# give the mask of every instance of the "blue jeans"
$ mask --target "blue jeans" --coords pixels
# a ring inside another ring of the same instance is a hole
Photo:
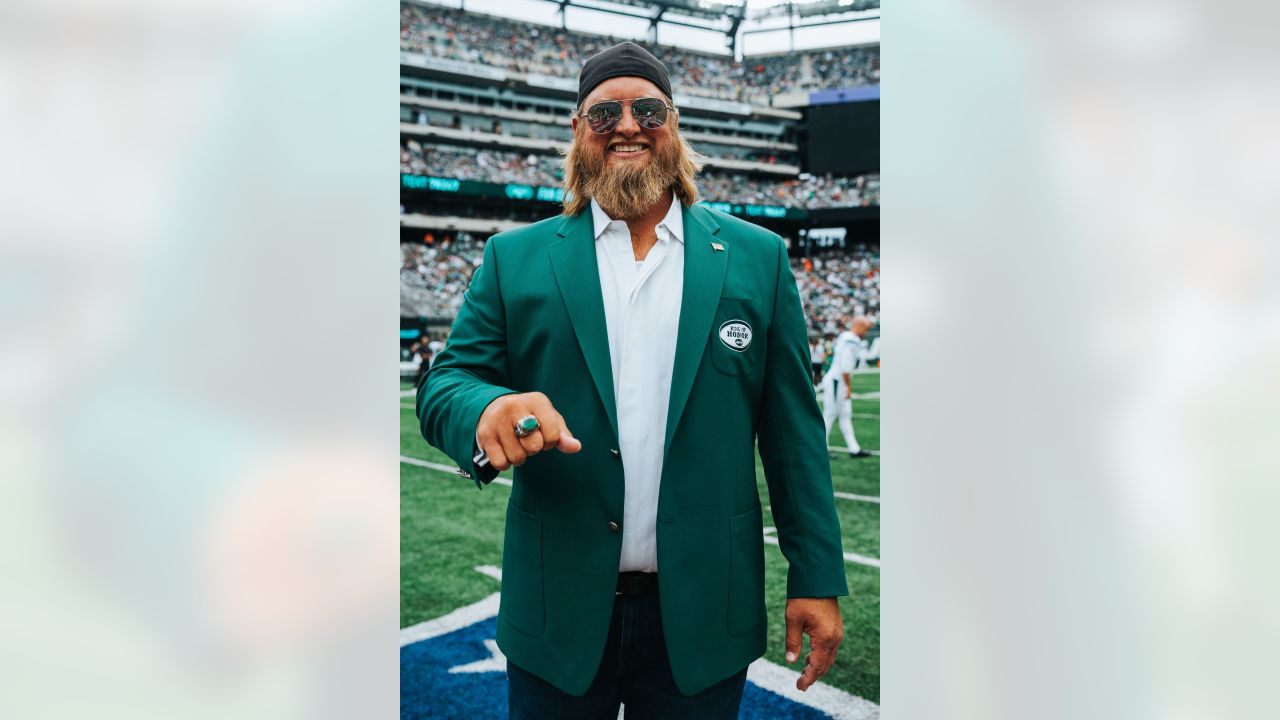
[[[616,596],[607,642],[600,667],[588,691],[581,697],[571,696],[508,660],[509,714],[513,720],[543,720],[547,718],[612,720],[618,716],[619,704],[625,704],[626,718],[713,720],[737,718],[747,673],[747,668],[692,696],[682,696],[674,684],[664,641],[658,593],[654,591],[642,595]]]

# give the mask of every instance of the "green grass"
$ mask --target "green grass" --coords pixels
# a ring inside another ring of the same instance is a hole
[[[472,481],[431,469],[401,464],[401,627],[440,616],[495,592],[499,584],[472,569],[482,563],[500,567],[505,507],[511,489],[494,483],[478,492]],[[822,682],[879,703],[879,569],[848,563],[845,567],[850,596],[839,599],[846,633],[836,663]],[[787,666],[784,655],[784,622],[787,566],[778,546],[766,545],[766,602],[770,619],[767,660]],[[879,558],[879,504],[836,498],[845,551]],[[879,458],[831,458],[834,490],[879,497]],[[401,451],[403,455],[453,466],[452,460],[422,440],[413,409],[401,407]],[[858,442],[866,449],[879,450],[879,420],[854,418]],[[878,374],[855,375],[854,393],[878,391]],[[854,413],[879,415],[879,399],[854,400]],[[757,457],[757,481],[763,505],[769,505],[767,486]],[[831,443],[843,446],[838,427],[832,430]],[[771,513],[765,512],[766,525],[773,525]],[[402,390],[412,388],[412,383],[401,383]],[[402,398],[400,403],[411,405],[411,398]]]

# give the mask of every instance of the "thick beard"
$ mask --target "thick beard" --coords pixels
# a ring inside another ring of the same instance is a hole
[[[582,182],[584,196],[593,199],[615,219],[630,220],[644,216],[677,181],[680,159],[680,144],[675,137],[650,145],[651,158],[648,163],[620,162],[611,169],[608,164],[607,148],[601,150],[581,142],[576,142],[570,153]]]

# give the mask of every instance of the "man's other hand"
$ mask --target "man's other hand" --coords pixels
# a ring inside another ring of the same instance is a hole
[[[503,471],[513,466],[520,466],[530,457],[545,450],[556,449],[565,453],[575,453],[582,449],[581,442],[572,435],[561,416],[542,392],[532,392],[501,396],[490,403],[482,413],[477,429],[477,440],[496,470]],[[522,438],[516,437],[515,426],[518,420],[531,414],[538,419],[540,428]]]
[[[810,652],[806,658],[806,664],[796,684],[797,689],[805,691],[829,670],[835,659],[837,650],[843,638],[843,622],[837,599],[832,598],[791,598],[787,600],[785,616],[786,626],[785,650],[787,663],[794,663],[799,657],[802,647],[802,633],[810,636]]]

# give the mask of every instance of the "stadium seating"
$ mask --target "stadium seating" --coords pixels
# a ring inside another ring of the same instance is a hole
[[[401,316],[452,319],[457,312],[472,272],[481,264],[485,239],[468,232],[429,230],[423,233],[421,242],[401,242]],[[880,259],[878,249],[859,245],[842,253],[824,254],[814,258],[792,258],[792,266],[811,334],[831,335],[840,332],[840,319],[849,313],[869,315],[873,320],[879,317]]]
[[[481,264],[484,242],[467,232],[436,232],[428,231],[423,234],[423,243],[401,243],[401,317],[452,318],[456,315],[473,270]]]
[[[880,249],[859,245],[843,253],[827,254],[813,258],[792,258],[792,267],[812,334],[833,335],[844,329],[841,325],[841,318],[847,314],[865,315],[876,322],[880,313]]]
[[[500,183],[519,183],[532,185],[557,186],[561,184],[561,159],[555,156],[497,150],[421,144],[411,138],[401,147],[401,173]]]
[[[618,38],[571,31],[441,7],[401,3],[401,49],[434,57],[477,63],[509,70],[576,79],[582,60],[616,42]],[[648,48],[668,65],[676,92],[767,105],[769,96],[787,92],[855,87],[879,84],[879,47],[864,47],[809,51],[749,58],[740,63],[729,57],[695,52],[687,49],[658,45]]]

